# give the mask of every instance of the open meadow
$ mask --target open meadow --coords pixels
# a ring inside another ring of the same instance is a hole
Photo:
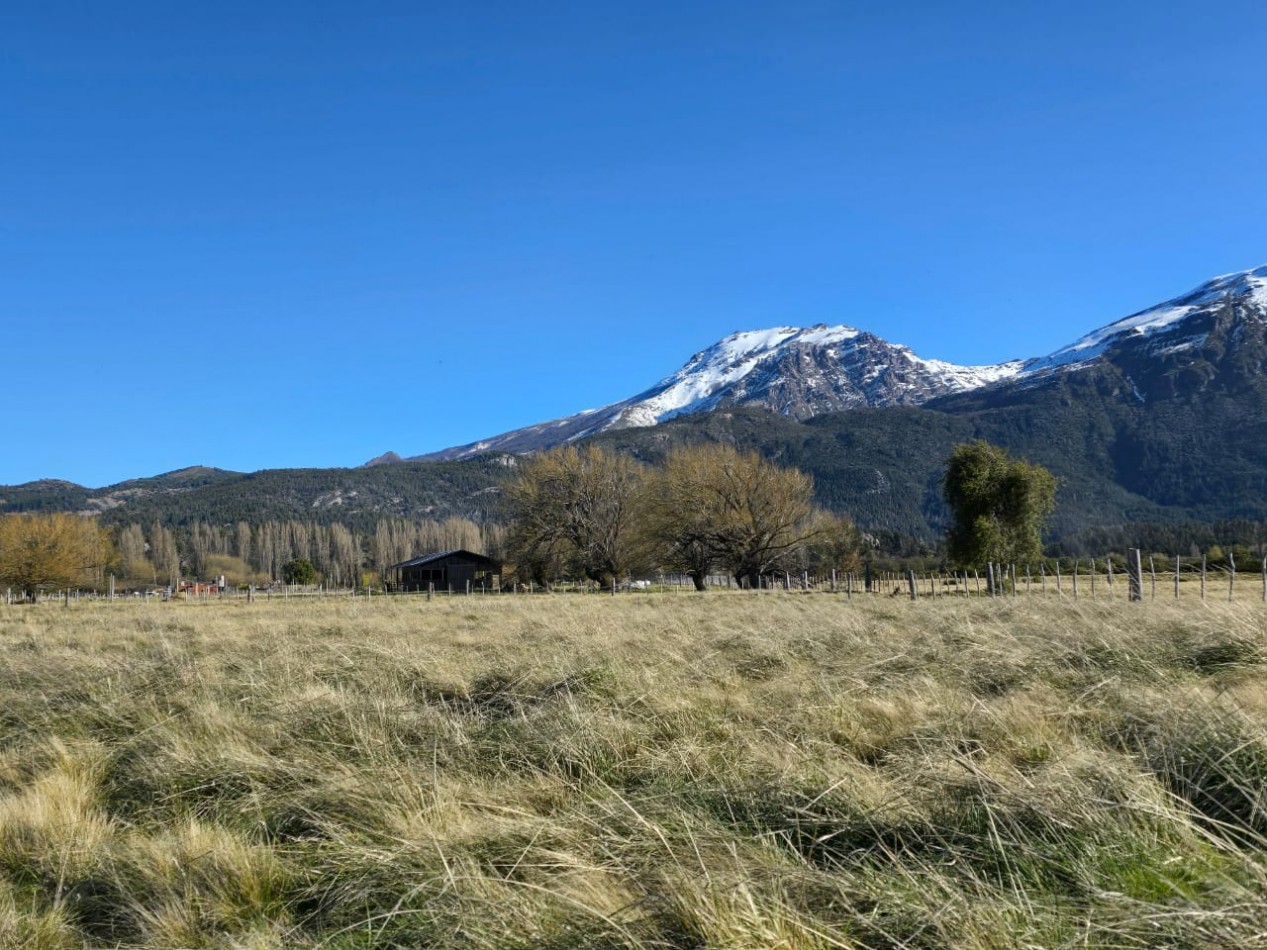
[[[770,948],[1267,947],[1267,607],[1252,599],[1208,604],[1011,598],[906,599],[822,594],[714,593],[352,599],[0,606],[0,946],[13,948],[154,947]]]

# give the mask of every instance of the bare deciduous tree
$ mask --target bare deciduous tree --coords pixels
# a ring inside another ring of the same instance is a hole
[[[118,548],[119,572],[122,577],[134,582],[153,583],[156,577],[153,566],[147,555],[146,543],[141,526],[135,522],[124,527],[119,533]]]
[[[687,447],[671,453],[646,494],[646,529],[669,566],[691,575],[697,589],[704,590],[704,577],[715,567],[724,567],[742,583],[758,586],[761,574],[773,568],[814,534],[811,479],[799,470],[781,468],[753,453],[742,453],[729,446],[716,444]]]
[[[505,496],[513,524],[508,542],[522,573],[531,574],[562,559],[572,560],[584,575],[605,585],[626,576],[642,562],[641,538],[635,531],[635,520],[646,468],[633,459],[591,445],[581,449],[565,446],[542,454],[522,464],[519,475],[509,486]]]
[[[180,561],[175,539],[170,530],[156,523],[151,530],[150,535],[151,560],[159,582],[175,585],[180,574]]]

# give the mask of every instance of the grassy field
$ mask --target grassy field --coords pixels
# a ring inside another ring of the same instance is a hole
[[[1190,605],[1024,599],[995,601],[724,594],[405,600],[0,607],[0,946],[617,948],[1022,947],[1267,947],[1267,611],[1261,603]]]

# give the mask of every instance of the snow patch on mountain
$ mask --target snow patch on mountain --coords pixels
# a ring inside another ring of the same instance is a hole
[[[856,339],[861,332],[851,327],[819,325],[811,328],[779,327],[764,330],[737,332],[695,355],[678,372],[663,380],[643,397],[634,397],[636,405],[622,413],[622,420],[632,425],[648,425],[686,413],[704,411],[711,407],[720,391],[748,376],[765,357],[792,344],[821,347]]]
[[[728,401],[732,403],[761,402],[789,415],[799,414],[794,403],[809,401],[812,415],[820,401],[828,408],[840,408],[844,405],[881,405],[921,401],[926,395],[961,391],[1009,377],[1021,371],[1021,361],[995,366],[962,366],[942,361],[921,359],[903,345],[890,344],[850,326],[821,324],[806,328],[786,326],[735,333],[691,357],[680,370],[623,405],[616,420],[601,428],[652,425],[681,415],[711,410]],[[798,385],[791,394],[773,391],[788,384],[785,374],[794,373]],[[878,380],[888,387],[877,390]]]
[[[1026,361],[1022,360],[1013,360],[1001,364],[966,366],[938,360],[925,360],[910,352],[910,358],[926,367],[949,385],[968,390],[1015,377],[1023,371]]]
[[[1225,300],[1233,299],[1267,311],[1267,264],[1254,269],[1223,275],[1205,283],[1185,294],[1102,327],[1082,337],[1073,343],[1044,357],[1030,361],[1024,369],[1027,374],[1086,362],[1102,354],[1109,345],[1127,335],[1146,336],[1165,331],[1196,313],[1207,310]]]

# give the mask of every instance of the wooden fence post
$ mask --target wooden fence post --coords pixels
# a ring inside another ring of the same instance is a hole
[[[1181,557],[1176,553],[1174,560],[1174,598],[1177,603],[1179,601],[1180,591]]]
[[[1150,586],[1150,599],[1155,602],[1156,596],[1156,573],[1154,556],[1150,553],[1149,561],[1151,585]]]
[[[1143,598],[1142,585],[1142,574],[1141,551],[1137,548],[1127,550],[1128,597],[1131,602],[1142,602]]]
[[[918,599],[917,584],[915,574],[913,570],[908,570],[907,577],[910,595],[910,599],[914,601]]]
[[[1093,600],[1095,596],[1096,580],[1096,562],[1094,558],[1090,558],[1091,570],[1090,578],[1091,582],[1091,596]]]
[[[1229,588],[1228,599],[1230,603],[1233,599],[1235,579],[1236,575],[1236,567],[1233,553],[1229,550],[1227,557],[1229,568]]]

